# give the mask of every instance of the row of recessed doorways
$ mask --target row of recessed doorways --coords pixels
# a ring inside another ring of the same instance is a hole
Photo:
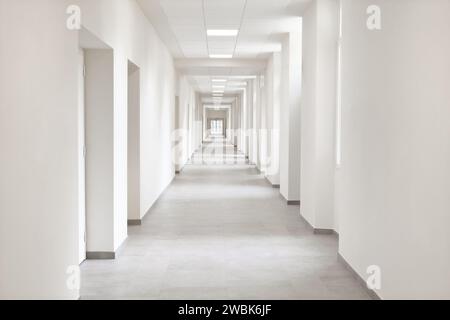
[[[127,230],[117,230],[127,224],[118,224],[116,214],[120,205],[116,199],[116,192],[128,194],[127,207],[129,224],[140,220],[140,68],[128,59],[128,75],[120,79],[115,78],[115,69],[117,65],[112,49],[84,28],[79,33],[79,58],[78,62],[79,78],[78,116],[79,164],[79,182],[78,191],[79,217],[78,222],[79,230],[79,247],[78,254],[80,263],[86,259],[114,259],[118,243],[117,234],[126,234]],[[118,80],[128,87],[127,109],[118,105],[115,95],[115,88]],[[117,137],[117,127],[127,127],[127,141]],[[123,166],[118,165],[118,162],[124,163],[127,162],[128,172],[119,171]],[[126,181],[119,181],[125,190],[118,190],[118,180],[127,175]],[[119,122],[126,118],[126,126]]]

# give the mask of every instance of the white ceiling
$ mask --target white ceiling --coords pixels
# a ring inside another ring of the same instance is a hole
[[[191,81],[201,93],[211,91],[211,78],[215,76],[246,75],[254,75],[259,74],[265,69],[265,61],[271,52],[281,51],[280,34],[289,32],[291,21],[299,16],[303,9],[313,0],[137,0],[163,41],[176,59],[182,61],[176,64],[181,73],[191,76]],[[206,29],[239,29],[238,37],[207,37]],[[209,54],[233,54],[231,61],[226,62],[209,59]],[[237,59],[240,63],[233,63]]]

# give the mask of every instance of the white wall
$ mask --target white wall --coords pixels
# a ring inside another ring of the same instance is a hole
[[[279,166],[279,162],[280,124],[281,74],[281,53],[277,52],[272,54],[269,59],[267,65],[265,79],[266,103],[266,121],[268,132],[267,152],[268,156],[266,163],[267,167],[266,172],[266,176],[272,185],[280,185]]]
[[[179,150],[180,154],[176,170],[181,170],[186,164],[189,159],[197,148],[197,146],[194,140],[195,133],[195,129],[197,126],[195,119],[196,105],[197,105],[196,98],[196,94],[189,82],[186,76],[182,75],[178,77],[179,99],[180,103],[179,112],[179,125],[180,133],[182,134],[180,142],[181,149]]]
[[[301,212],[303,216],[314,228],[331,230],[336,228],[334,217],[334,200],[336,160],[335,153],[335,120],[337,96],[336,90],[337,86],[337,45],[339,29],[339,4],[337,0],[316,0],[309,6],[303,17],[303,64],[304,70],[303,75],[301,137],[302,146],[301,161]]]
[[[86,154],[85,143],[85,67],[84,50],[80,48],[79,52],[78,69],[78,148],[78,240],[78,256],[80,265],[86,258],[86,248],[87,250],[86,237],[86,167],[85,158]]]
[[[173,129],[173,111],[175,92],[175,75],[172,57],[135,1],[129,0],[98,0],[94,1],[84,0],[66,2],[80,4],[83,13],[82,24],[100,39],[114,49],[115,87],[114,160],[114,180],[115,250],[119,247],[127,235],[127,100],[127,82],[128,60],[133,61],[141,70],[141,208],[141,216],[143,217],[165,188],[172,181],[174,174],[174,168],[172,164],[171,141],[171,133]]]
[[[0,246],[0,298],[78,298],[78,292],[66,288],[66,270],[68,265],[76,265],[78,261],[78,125],[77,121],[78,69],[78,32],[66,30],[66,9],[69,4],[80,4],[83,25],[114,50],[114,249],[118,248],[127,235],[127,61],[132,59],[141,69],[141,215],[145,214],[174,176],[174,168],[171,161],[171,134],[173,127],[173,110],[175,91],[174,65],[171,56],[136,3],[131,0],[64,0],[60,1],[0,1],[0,91],[0,122],[2,153],[1,157]]]
[[[237,97],[232,107],[234,111],[234,126],[236,138],[237,148],[238,150],[243,151],[243,143],[241,131],[242,130],[243,114],[242,109],[243,93]]]
[[[194,143],[194,148],[196,149],[200,148],[201,145],[203,141],[203,102],[201,101],[201,97],[200,93],[196,93],[195,99],[196,109],[195,129],[196,131],[195,135],[196,137]]]
[[[262,92],[263,76],[259,76],[254,80],[253,91],[254,89],[253,98],[253,128],[252,132],[253,138],[253,162],[260,171],[261,169],[261,161],[262,139],[260,135],[263,123],[262,122],[263,99]]]
[[[128,220],[141,220],[140,199],[140,118],[140,70],[133,64],[129,62],[128,79]]]
[[[86,226],[87,252],[114,252],[114,216],[110,213],[114,213],[114,80],[114,58],[112,50],[85,50],[85,64],[86,68],[85,85],[85,125],[86,167]]]
[[[253,86],[254,81],[250,80],[247,85],[245,97],[246,98],[244,106],[245,121],[245,125],[243,133],[245,141],[245,154],[248,158],[250,162],[253,162],[253,137],[252,133],[253,125],[253,120],[254,114],[253,116],[254,102],[254,84]]]
[[[78,59],[77,34],[72,34],[65,29],[65,7],[62,1],[0,1],[0,109],[0,143],[2,150],[0,157],[0,269],[0,299],[27,298],[78,298],[78,292],[66,290],[66,266],[78,264],[78,136],[77,109]]]
[[[382,274],[382,286],[378,293],[384,299],[450,298],[450,196],[450,143],[450,89],[450,4],[448,0],[418,1],[363,0],[357,1],[343,0],[343,29],[342,165],[337,175],[338,186],[337,207],[339,211],[340,243],[340,252],[362,277],[367,278],[366,268],[371,265],[380,265]],[[369,31],[366,27],[366,8],[372,4],[379,5],[382,10],[382,31]]]
[[[259,131],[261,127],[261,121],[260,117],[261,109],[261,103],[260,80],[259,75],[257,78],[251,81],[251,88],[252,92],[251,99],[251,112],[249,120],[250,120],[250,129],[248,133],[250,137],[251,144],[250,149],[250,162],[255,164],[259,168],[260,156],[259,151],[259,145],[260,141],[259,136]]]
[[[284,198],[289,201],[296,201],[300,200],[300,165],[301,145],[300,141],[301,127],[301,104],[300,100],[301,96],[302,60],[302,23],[301,18],[295,18],[292,23],[291,32],[284,36],[282,44],[282,80],[280,118],[280,191]]]
[[[246,156],[248,156],[248,141],[246,133],[248,126],[248,90],[246,87],[243,91],[242,95],[239,97],[238,101],[239,109],[239,113],[238,118],[240,119],[239,134],[239,138],[238,149]]]
[[[257,114],[258,128],[258,133],[257,131],[259,145],[258,146],[258,157],[257,166],[260,171],[265,174],[267,167],[268,144],[269,138],[268,131],[267,114],[268,116],[267,108],[267,104],[265,83],[266,79],[265,80],[266,73],[260,76],[260,89],[259,87],[260,95],[260,107]]]

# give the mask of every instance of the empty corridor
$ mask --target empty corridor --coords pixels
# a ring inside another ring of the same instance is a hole
[[[174,181],[146,216],[142,226],[129,227],[129,237],[115,261],[99,260],[88,260],[82,266],[82,299],[369,299],[364,289],[337,260],[338,239],[331,235],[314,235],[300,217],[298,206],[288,206],[278,193],[252,165],[247,164],[244,156],[225,144],[222,139],[215,138],[193,157],[191,162]]]

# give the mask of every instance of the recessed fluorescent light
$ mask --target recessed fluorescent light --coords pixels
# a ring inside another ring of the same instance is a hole
[[[225,79],[212,79],[212,82],[220,82],[223,83],[228,81]]]
[[[226,86],[221,86],[213,85],[212,88],[215,89],[224,89],[225,87]]]
[[[210,54],[210,58],[213,59],[230,59],[234,56],[231,54]]]
[[[240,30],[234,29],[227,29],[229,30],[223,29],[208,29],[207,31],[207,35],[210,36],[218,36],[225,37],[223,36],[233,37],[238,35],[239,31]]]

